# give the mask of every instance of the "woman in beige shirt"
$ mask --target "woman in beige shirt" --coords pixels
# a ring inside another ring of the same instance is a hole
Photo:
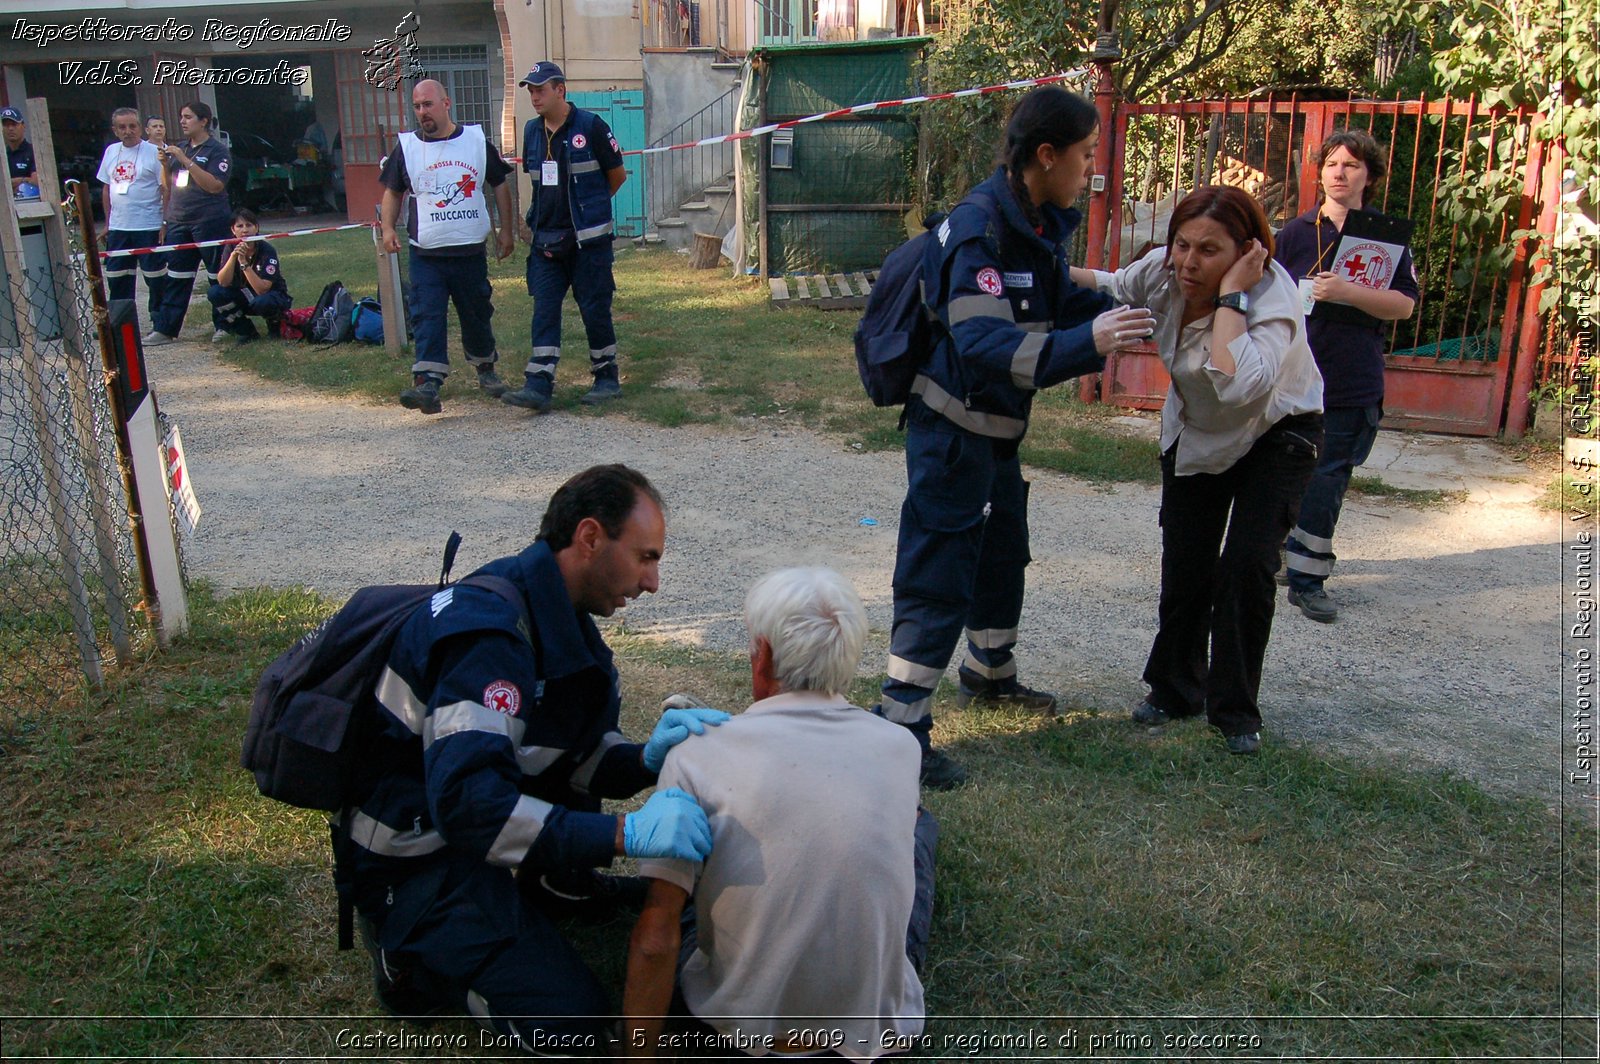
[[[1278,550],[1297,512],[1322,439],[1322,381],[1308,344],[1297,284],[1271,257],[1273,238],[1262,208],[1242,190],[1208,185],[1183,198],[1172,216],[1167,246],[1114,273],[1073,269],[1074,282],[1103,289],[1125,304],[1148,307],[1157,320],[1154,338],[1172,380],[1162,416],[1162,567],[1158,630],[1143,674],[1151,693],[1133,712],[1135,722],[1153,725],[1202,713],[1223,733],[1232,754],[1252,754],[1259,750],[1261,719],[1257,702],[1261,669],[1273,617]]]

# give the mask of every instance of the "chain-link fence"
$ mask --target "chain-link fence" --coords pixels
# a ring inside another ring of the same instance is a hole
[[[83,246],[74,229],[40,203],[0,206],[5,252],[0,258],[0,568],[9,600],[0,615],[0,723],[6,726],[102,680],[105,666],[129,657],[142,640],[143,626],[132,605],[138,600],[137,568],[116,441],[117,429],[106,394],[90,282],[84,264],[98,249]]]

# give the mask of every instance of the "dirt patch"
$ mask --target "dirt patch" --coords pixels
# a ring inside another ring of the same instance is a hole
[[[731,431],[694,427],[663,429],[618,417],[530,416],[490,403],[451,402],[440,417],[325,397],[220,366],[205,347],[184,342],[149,353],[162,409],[180,420],[205,518],[187,553],[190,571],[224,589],[301,583],[339,597],[366,583],[432,579],[445,536],[456,528],[466,537],[457,574],[529,542],[550,492],[575,471],[596,462],[625,461],[649,473],[671,510],[662,592],[624,610],[627,630],[733,652],[746,646],[740,616],[744,592],[761,573],[788,563],[830,564],[853,580],[868,606],[875,637],[863,667],[881,671],[891,617],[890,579],[905,471],[900,453],[867,451],[768,419],[747,421]],[[1343,610],[1336,625],[1318,625],[1281,603],[1261,694],[1268,735],[1422,770],[1460,773],[1494,790],[1526,794],[1553,803],[1559,798],[1561,515],[1531,505],[1542,484],[1496,469],[1458,505],[1428,511],[1352,496],[1340,526],[1340,567],[1329,587]],[[1160,560],[1156,488],[1124,484],[1107,491],[1061,475],[1034,471],[1031,501],[1032,555],[1018,660],[1025,680],[1107,713],[1123,713],[1144,691],[1138,679],[1153,634]],[[1383,453],[1374,472],[1389,479],[1405,464]],[[1396,447],[1428,452],[1446,446],[1404,438]]]

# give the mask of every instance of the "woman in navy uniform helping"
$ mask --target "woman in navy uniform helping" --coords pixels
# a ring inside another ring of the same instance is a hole
[[[968,650],[960,667],[959,703],[986,702],[1053,714],[1056,697],[1019,684],[1014,657],[1028,560],[1027,491],[1017,456],[1036,390],[1102,369],[1105,355],[1132,346],[1154,325],[1146,311],[1113,307],[1108,296],[1073,285],[1064,250],[1081,217],[1072,205],[1087,188],[1099,135],[1097,114],[1091,102],[1058,88],[1044,86],[1025,95],[1011,114],[999,169],[957,205],[936,232],[923,265],[925,289],[941,324],[940,337],[915,381],[907,408],[908,493],[902,510],[894,578],[894,620],[880,713],[914,732],[923,746],[922,784],[948,790],[965,781],[965,770],[930,742],[932,696],[965,628]]]

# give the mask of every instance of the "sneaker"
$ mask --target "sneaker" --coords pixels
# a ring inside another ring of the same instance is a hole
[[[1235,755],[1253,755],[1258,753],[1261,745],[1261,737],[1259,732],[1252,732],[1243,734],[1226,736],[1225,741],[1229,753]]]
[[[211,338],[211,342],[215,343],[219,343],[229,338],[231,334],[227,329],[221,328],[216,328]]]
[[[922,752],[920,775],[921,785],[932,790],[945,791],[955,790],[966,782],[967,774],[962,766],[942,751],[927,746]]]
[[[413,387],[402,391],[399,396],[401,405],[408,409],[415,409],[426,415],[440,414],[442,407],[439,396],[441,382],[438,378],[425,374],[416,374]]]
[[[524,387],[515,391],[507,391],[499,396],[502,402],[521,408],[529,409],[541,414],[549,410],[552,402],[552,383],[550,378],[542,374],[526,377]]]
[[[984,681],[962,671],[956,701],[958,707],[965,708],[974,702],[990,707],[1018,709],[1054,717],[1057,706],[1057,697],[1054,693],[1034,690],[1023,685],[1014,678],[998,681]]]
[[[593,869],[566,869],[518,877],[526,900],[553,918],[571,918],[593,922],[608,920],[621,913],[637,914],[643,907],[647,889],[646,881],[640,876],[615,876],[601,873]]]
[[[172,336],[159,332],[158,330],[153,329],[142,338],[142,345],[146,347],[161,346],[175,342],[176,338]]]
[[[1323,588],[1319,587],[1307,592],[1298,592],[1291,588],[1288,592],[1287,599],[1290,604],[1299,607],[1303,615],[1312,620],[1322,623],[1330,623],[1336,620],[1338,613],[1337,606]]]
[[[484,366],[477,369],[478,385],[481,390],[493,399],[503,396],[510,388],[491,366]]]
[[[595,375],[593,387],[580,398],[580,403],[587,405],[597,405],[620,397],[622,393],[617,371],[614,367],[608,370],[603,370]]]
[[[1164,725],[1174,719],[1167,712],[1153,705],[1147,700],[1142,700],[1131,712],[1131,720],[1138,724],[1150,726]]]

